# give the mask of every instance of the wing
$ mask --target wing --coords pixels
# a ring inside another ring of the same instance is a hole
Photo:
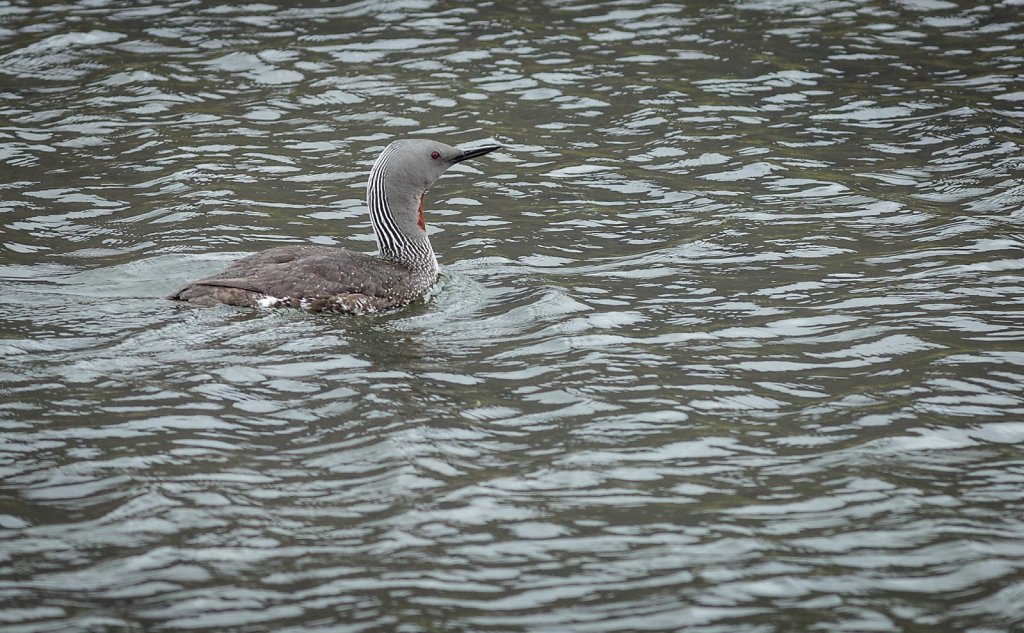
[[[193,282],[168,298],[206,306],[222,303],[233,305],[275,307],[281,306],[304,307],[315,311],[330,310],[349,312],[385,309],[397,305],[395,288],[410,274],[407,268],[369,255],[338,248],[306,246],[273,249],[242,258],[215,275]]]

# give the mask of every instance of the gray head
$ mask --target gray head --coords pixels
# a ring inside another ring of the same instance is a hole
[[[436,271],[436,261],[428,241],[423,214],[423,199],[430,186],[450,167],[456,163],[485,154],[501,147],[493,144],[464,149],[431,140],[412,139],[394,141],[384,149],[372,167],[367,185],[367,200],[373,226],[382,257],[418,263],[427,258]]]

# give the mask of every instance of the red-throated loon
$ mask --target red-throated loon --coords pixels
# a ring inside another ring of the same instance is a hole
[[[436,281],[438,269],[436,258],[428,238],[423,213],[424,196],[431,185],[452,165],[500,149],[499,145],[484,145],[466,150],[427,140],[399,140],[391,143],[383,150],[371,169],[367,185],[367,200],[372,226],[379,246],[379,256],[374,256],[335,247],[313,246],[292,246],[276,248],[242,258],[215,275],[189,284],[167,298],[202,306],[221,304],[256,307],[294,307],[316,312],[369,313],[401,307],[421,296]]]

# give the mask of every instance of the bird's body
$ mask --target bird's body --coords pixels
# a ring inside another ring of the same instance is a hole
[[[498,149],[496,144],[465,150],[430,141],[395,141],[383,151],[371,170],[367,188],[367,199],[372,225],[381,251],[378,257],[341,248],[318,246],[293,246],[276,248],[242,258],[215,275],[189,284],[167,298],[202,306],[222,304],[265,308],[292,307],[306,310],[362,314],[399,308],[421,296],[436,282],[438,267],[423,221],[423,199],[428,188],[452,164]]]
[[[425,292],[436,281],[436,273],[417,272],[402,264],[346,249],[321,246],[287,246],[253,254],[236,261],[218,274],[190,284],[170,298],[202,306],[221,304],[269,308],[292,307],[317,312],[325,311],[358,314],[377,312],[402,306]]]

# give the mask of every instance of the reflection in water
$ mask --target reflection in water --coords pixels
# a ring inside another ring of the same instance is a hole
[[[5,317],[0,328],[0,626],[22,631],[191,630],[588,630],[1014,630],[1022,626],[1022,330],[1021,23],[1017,2],[838,2],[818,3],[457,5],[399,2],[331,6],[107,3],[0,6],[0,254]],[[397,137],[433,137],[457,144],[494,138],[507,147],[486,170],[457,167],[428,200],[428,224],[444,270],[430,299],[395,314],[359,319],[292,312],[182,309],[159,297],[245,253],[281,244],[336,244],[370,252],[375,247],[362,199],[368,167],[382,147]]]

